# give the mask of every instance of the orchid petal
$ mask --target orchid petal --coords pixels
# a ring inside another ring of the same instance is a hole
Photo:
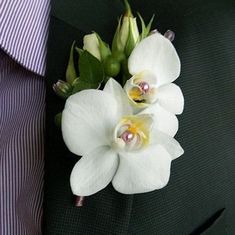
[[[131,194],[149,192],[158,189],[163,188],[168,183],[170,174],[171,158],[169,154],[162,146],[158,145],[154,145],[144,150],[139,152],[129,153],[120,153],[120,161],[118,169],[113,179],[112,183],[114,188],[119,192],[125,194]]]
[[[173,160],[181,156],[184,152],[183,148],[181,146],[177,140],[176,140],[172,137],[164,133],[159,130],[155,129],[157,128],[152,128],[151,137],[150,136],[151,142],[151,144],[154,145],[158,144],[163,146],[167,151],[170,155],[172,159]]]
[[[167,134],[173,137],[177,132],[178,130],[179,125],[177,117],[173,114],[169,112],[164,109],[157,103],[152,105],[151,105],[147,108],[139,113],[142,114],[144,113],[149,114],[153,114],[154,123],[154,127]]]
[[[84,44],[83,49],[86,50],[99,60],[101,60],[100,50],[99,47],[99,43],[96,33],[92,33],[92,34],[85,35],[83,41]]]
[[[85,90],[69,97],[66,103],[65,108],[62,114],[62,132],[65,143],[70,151],[77,155],[83,155],[89,151],[99,146],[105,145],[109,145],[111,140],[113,130],[121,117],[120,107],[116,100],[110,95],[102,91],[96,90]]]
[[[89,153],[84,155],[76,164],[73,169],[70,178],[70,182],[72,191],[74,195],[83,196],[88,196],[93,194],[101,190],[107,186],[111,181],[117,169],[118,163],[118,157],[116,153],[106,146],[102,146],[95,149]]]
[[[164,85],[158,88],[158,101],[161,106],[167,110],[175,114],[180,114],[183,112],[184,106],[184,98],[181,90],[180,87],[172,83],[170,84]]]
[[[147,70],[155,74],[158,80],[158,86],[170,83],[177,79],[180,73],[180,66],[181,68],[180,60],[176,51],[173,45],[169,40],[159,33],[156,33],[150,36],[149,36],[140,42],[133,51],[129,58],[128,62],[128,66],[130,74],[134,75],[142,72],[143,71]]]
[[[103,90],[105,92],[109,94],[115,99],[116,99],[122,109],[121,112],[123,116],[127,115],[131,115],[133,112],[133,110],[131,106],[128,98],[127,95],[121,85],[116,81],[112,78],[110,78],[106,84]]]

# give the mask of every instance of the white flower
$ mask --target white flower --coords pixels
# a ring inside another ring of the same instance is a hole
[[[85,90],[69,97],[66,102],[65,108],[62,115],[62,131],[64,140],[69,150],[77,155],[83,156],[76,164],[72,171],[70,181],[72,190],[75,195],[82,196],[86,196],[91,195],[103,189],[111,182],[113,186],[118,192],[126,194],[142,193],[147,192],[164,187],[169,181],[171,161],[183,154],[183,150],[179,144],[175,139],[155,128],[151,114],[147,114],[133,115],[133,110],[129,104],[127,96],[121,86],[111,78],[106,85],[103,91],[97,90]]]
[[[96,33],[92,33],[92,34],[85,35],[83,39],[83,43],[84,43],[83,49],[86,50],[99,60],[101,60],[101,57],[99,45],[99,41],[97,37]]]
[[[184,106],[184,98],[180,88],[171,82],[176,80],[180,73],[180,61],[175,49],[170,41],[159,33],[155,33],[140,42],[133,51],[129,58],[128,63],[129,72],[133,76],[126,82],[125,89],[130,100],[133,106],[139,111],[147,108],[146,112],[152,112],[158,114],[155,116],[164,115],[165,117],[165,121],[166,125],[171,125],[170,131],[167,127],[163,129],[163,131],[173,136],[174,136],[178,129],[178,121],[174,114],[181,114]]]

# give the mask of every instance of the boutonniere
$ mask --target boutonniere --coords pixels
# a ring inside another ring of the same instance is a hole
[[[170,175],[171,161],[181,156],[184,151],[174,137],[178,129],[178,120],[176,115],[182,113],[184,105],[184,98],[180,88],[173,82],[180,76],[180,60],[172,43],[175,34],[169,30],[163,35],[155,30],[151,30],[153,19],[146,25],[142,17],[138,14],[141,24],[141,29],[138,28],[136,20],[127,1],[124,1],[126,6],[126,14],[120,17],[111,47],[95,32],[84,36],[84,45],[80,49],[74,42],[71,48],[69,61],[66,73],[66,81],[58,81],[53,87],[56,93],[65,100],[64,110],[56,118],[61,117],[61,126],[63,138],[66,145],[71,152],[81,157],[72,170],[70,180],[71,187],[73,194],[79,197],[78,203],[82,203],[83,197],[97,193],[111,183],[116,191],[125,194],[131,194],[144,193],[163,188],[168,183]],[[78,66],[74,59],[75,52],[79,58]]]

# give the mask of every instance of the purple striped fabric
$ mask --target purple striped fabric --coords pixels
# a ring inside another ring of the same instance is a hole
[[[0,49],[0,88],[0,235],[34,235],[41,234],[43,188],[44,160],[44,143],[45,95],[45,86],[43,77],[45,70],[46,43],[47,39],[49,18],[49,0],[0,0]]]
[[[29,70],[41,75],[45,73],[45,67],[46,48],[48,25],[49,21],[50,1],[48,0],[0,0],[0,45],[4,51],[18,62]]]
[[[26,70],[17,64],[1,51],[0,54],[0,145],[0,235],[25,234],[40,234],[41,229],[42,205],[43,171],[43,145],[45,90],[43,78],[39,77]]]

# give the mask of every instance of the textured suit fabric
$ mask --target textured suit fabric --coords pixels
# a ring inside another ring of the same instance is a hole
[[[153,12],[157,14],[153,25],[163,33],[169,28],[177,33],[174,43],[182,62],[182,73],[177,82],[183,90],[185,97],[185,110],[180,119],[180,130],[176,137],[185,149],[185,154],[172,163],[172,172],[169,184],[163,189],[149,193],[133,195],[123,195],[118,193],[110,186],[98,193],[86,198],[84,207],[80,208],[74,207],[69,182],[70,173],[74,164],[79,158],[68,151],[63,145],[60,130],[54,127],[54,115],[63,109],[63,102],[58,100],[51,90],[52,84],[64,76],[71,42],[75,39],[81,44],[83,35],[94,29],[103,36],[105,40],[110,42],[117,18],[123,8],[121,1],[111,1],[100,0],[95,3],[91,1],[74,1],[70,0],[66,4],[61,1],[54,1],[52,5],[52,14],[48,50],[47,89],[47,138],[45,216],[45,234],[164,234],[235,234],[235,228],[235,171],[235,110],[234,106],[235,94],[235,37],[234,33],[235,21],[235,5],[233,0],[221,1],[182,0],[138,1],[130,1],[134,10],[140,11],[147,20]],[[90,6],[94,7],[96,11],[89,11]],[[115,11],[111,13],[112,6]]]

